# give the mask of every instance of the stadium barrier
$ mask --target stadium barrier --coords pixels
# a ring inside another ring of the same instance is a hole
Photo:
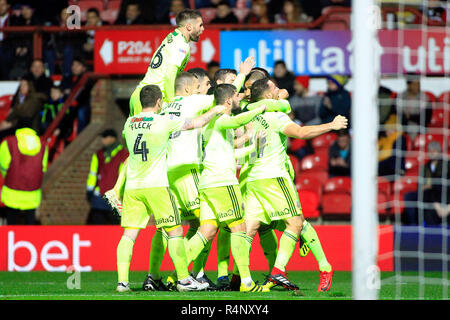
[[[0,271],[66,271],[70,268],[81,271],[116,271],[116,248],[122,234],[122,228],[117,226],[5,226],[0,228]],[[315,226],[318,235],[328,259],[333,266],[334,270],[351,271],[352,261],[351,239],[352,235],[350,225],[328,225],[326,226]],[[151,240],[156,228],[152,226],[143,229],[135,244],[130,270],[141,271],[148,270],[149,253]],[[385,225],[380,227],[379,252],[387,254],[387,258],[380,260],[378,266],[381,271],[393,271],[393,263],[392,254],[394,237],[392,226]],[[306,270],[318,270],[317,263],[311,252],[305,259],[298,256],[298,246],[287,267],[287,271]],[[258,234],[256,235],[250,257],[250,270],[266,270],[268,266],[259,242]],[[209,258],[205,270],[217,270],[216,240],[214,240]],[[167,251],[162,264],[162,270],[173,270],[173,266]],[[282,232],[275,231],[279,239]],[[184,232],[188,231],[185,225]]]

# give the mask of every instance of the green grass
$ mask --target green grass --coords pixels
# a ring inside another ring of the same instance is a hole
[[[64,300],[118,300],[185,300],[295,300],[344,300],[352,298],[351,272],[334,272],[332,287],[329,292],[323,293],[316,292],[319,280],[318,272],[289,272],[289,279],[299,285],[302,295],[295,295],[291,292],[277,287],[272,289],[270,293],[250,294],[235,292],[192,292],[188,293],[170,292],[143,292],[141,286],[145,276],[145,272],[131,272],[130,281],[133,292],[121,294],[114,291],[116,283],[116,272],[95,272],[81,273],[80,282],[80,289],[67,289],[67,280],[71,275],[66,273],[32,272],[27,273],[15,272],[0,272],[0,300],[51,300],[55,299]],[[381,276],[382,282],[379,298],[385,300],[398,299],[419,299],[422,294],[423,299],[437,300],[443,298],[443,285],[439,283],[443,274],[430,272],[426,273],[426,278],[435,279],[434,283],[424,285],[421,292],[419,282],[403,279],[401,284],[396,285],[393,272],[383,272]],[[264,277],[264,272],[253,272],[254,280],[262,281]],[[415,277],[418,273],[404,273],[402,276]],[[208,274],[212,280],[217,275],[213,272]],[[399,293],[398,288],[401,288],[401,296]]]

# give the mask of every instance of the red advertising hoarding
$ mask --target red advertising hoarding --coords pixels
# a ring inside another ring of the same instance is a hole
[[[167,35],[174,30],[168,29],[163,30],[100,30],[95,32],[94,59],[94,71],[98,73],[107,74],[145,74],[152,56],[154,52]],[[190,41],[191,51],[191,57],[186,69],[198,67],[205,68],[211,60],[219,61],[220,55],[220,49],[219,45],[220,37],[220,32],[217,30],[208,30],[203,33],[198,42]]]
[[[116,271],[116,249],[122,234],[122,229],[118,226],[2,226],[0,230],[0,271],[65,271],[69,268],[81,271]],[[335,226],[315,226],[318,235],[328,260],[336,271],[349,271],[352,267],[352,228],[349,224]],[[143,271],[148,270],[149,254],[151,239],[155,231],[155,227],[148,227],[142,231],[134,246],[131,270]],[[393,271],[393,231],[392,226],[380,226],[379,239],[379,255],[385,257],[377,263],[381,271]],[[317,263],[312,253],[304,258],[299,257],[298,246],[287,267],[287,271],[302,270],[318,270]],[[267,270],[268,266],[259,242],[258,235],[254,240],[250,258],[250,270]],[[216,244],[214,240],[210,255],[206,265],[206,270],[217,270]],[[173,266],[167,251],[162,266],[162,270],[173,270]],[[278,238],[282,235],[277,231]]]

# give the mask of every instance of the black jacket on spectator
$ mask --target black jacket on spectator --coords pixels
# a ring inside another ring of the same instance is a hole
[[[223,18],[219,18],[217,17],[213,19],[210,23],[215,24],[226,24],[230,23],[231,24],[235,24],[239,23],[239,22],[237,18],[232,11],[227,16]]]
[[[321,106],[319,110],[319,115],[322,120],[322,123],[327,123],[332,121],[338,115],[346,116],[350,124],[350,120],[351,98],[350,94],[345,88],[341,88],[335,91],[327,91],[324,96],[330,98],[332,109],[328,109],[324,104],[324,100],[322,100]]]
[[[33,74],[30,72],[24,76],[23,79],[33,82],[34,87],[37,92],[39,92],[44,93],[48,98],[50,95],[50,90],[53,84],[52,80],[48,77],[45,76],[45,74],[41,75],[39,78],[35,78]]]
[[[294,73],[287,71],[289,72],[286,72],[285,76],[281,78],[278,78],[274,76],[273,77],[277,84],[280,89],[286,89],[289,93],[290,97],[291,96],[295,93],[294,86],[295,77]]]
[[[90,104],[90,96],[91,90],[95,82],[89,79],[86,83],[84,87],[79,94],[76,99],[76,105],[83,105]],[[62,79],[61,86],[64,92],[67,89],[72,89],[76,86],[83,76],[83,74],[82,74],[78,76],[67,76]],[[67,94],[66,91],[65,94]]]

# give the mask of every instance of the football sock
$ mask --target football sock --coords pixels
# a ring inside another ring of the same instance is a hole
[[[309,222],[305,220],[303,224],[303,228],[301,234],[302,239],[308,246],[313,254],[319,265],[319,271],[325,271],[330,272],[332,268],[327,260],[319,239],[317,234],[314,228]]]
[[[234,260],[242,280],[251,276],[249,268],[249,253],[252,239],[243,232],[231,232],[231,249]]]
[[[208,258],[212,243],[212,241],[208,241],[208,242],[198,256],[193,262],[192,272],[195,277],[201,277],[204,273],[204,267]]]
[[[188,240],[192,238],[192,236],[194,236],[198,230],[198,228],[194,228],[190,227],[186,233],[185,238]]]
[[[198,230],[195,235],[187,242],[186,251],[188,265],[199,256],[202,251],[207,244],[208,244],[208,241]]]
[[[168,237],[167,233],[163,232],[162,229],[157,229],[152,239],[151,243],[149,263],[149,274],[155,279],[161,279],[160,268],[166,251],[167,245]]]
[[[123,235],[117,247],[117,262],[118,278],[118,282],[129,283],[129,269],[131,261],[134,243],[135,242],[128,237]]]
[[[219,278],[223,276],[228,276],[229,261],[230,257],[231,243],[231,233],[228,227],[227,228],[221,227],[218,233],[217,238],[217,257],[218,269],[217,273]]]
[[[268,262],[269,270],[272,270],[273,266],[274,266],[277,255],[278,240],[274,230],[270,229],[268,229],[263,231],[259,232],[260,242],[264,254]]]
[[[280,241],[279,248],[274,267],[284,272],[285,268],[295,249],[296,244],[299,237],[293,232],[286,229],[281,236]]]
[[[189,275],[186,254],[183,237],[181,236],[171,236],[168,240],[168,249],[170,257],[174,265],[175,269],[178,279],[186,279]]]

